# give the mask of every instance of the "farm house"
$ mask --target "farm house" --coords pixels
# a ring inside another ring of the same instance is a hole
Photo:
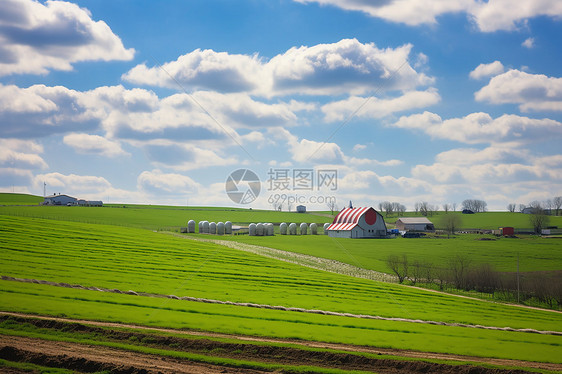
[[[63,194],[53,194],[55,195],[48,196],[44,198],[44,205],[63,205],[72,204],[72,205],[76,204],[78,200],[76,198]]]
[[[425,217],[401,217],[396,222],[396,228],[401,231],[435,231],[434,225],[430,220]]]
[[[349,208],[343,208],[334,219],[333,223],[326,229],[330,237],[351,238],[385,238],[387,234],[387,227],[381,214],[371,207],[355,207],[350,206]]]

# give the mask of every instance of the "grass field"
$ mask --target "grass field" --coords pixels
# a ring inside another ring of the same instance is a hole
[[[91,286],[227,300],[396,317],[545,330],[559,330],[561,318],[559,313],[525,309],[418,290],[398,285],[381,283],[313,270],[206,243],[202,243],[140,229],[18,217],[0,216],[0,241],[2,248],[1,274]],[[185,327],[233,333],[276,336],[422,350],[431,342],[432,351],[559,362],[556,354],[562,346],[561,337],[445,326],[421,325],[404,322],[367,320],[345,317],[315,315],[223,305],[211,305],[171,299],[157,299],[70,289],[42,285],[2,281],[0,292],[3,310],[65,315],[80,318],[120,321],[171,327]]]
[[[0,205],[9,205],[7,206],[16,205],[37,205],[43,202],[43,198],[38,196],[30,195],[26,194],[8,193],[0,193]]]

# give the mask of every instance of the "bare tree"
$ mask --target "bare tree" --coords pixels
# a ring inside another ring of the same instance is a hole
[[[466,284],[466,276],[469,269],[470,263],[470,259],[466,255],[462,254],[458,254],[449,260],[449,267],[451,271],[455,287],[458,289],[464,288]]]
[[[546,213],[539,201],[533,201],[528,205],[533,209],[529,217],[530,222],[533,228],[533,231],[537,234],[541,234],[542,229],[548,225],[549,217]]]
[[[384,201],[382,204],[382,208],[384,209],[386,216],[388,216],[392,215],[394,208],[394,204],[388,201]]]
[[[511,203],[507,205],[507,209],[508,211],[513,213],[514,211],[515,213],[516,208],[516,204],[512,203]]]
[[[429,212],[429,204],[426,202],[419,202],[418,204],[417,202],[419,211],[422,216],[427,216]]]
[[[463,211],[465,209],[473,211],[475,213],[481,212],[485,212],[487,209],[487,204],[486,202],[482,200],[472,199],[467,199],[462,202],[462,207]]]
[[[333,216],[335,209],[336,211],[336,204],[335,199],[329,199],[327,203],[327,206],[330,211]]]
[[[450,204],[446,203],[442,205],[443,209],[443,210],[446,214],[450,209]]]
[[[444,227],[448,234],[448,239],[450,235],[454,235],[455,231],[460,227],[462,223],[462,219],[460,215],[451,213],[444,215],[441,220],[441,225]]]
[[[389,255],[386,261],[389,268],[395,273],[399,280],[399,283],[403,283],[404,279],[408,276],[408,262],[406,254],[402,254],[400,257],[394,254],[395,255]]]
[[[292,206],[292,201],[291,203],[288,199],[287,204],[287,208],[288,212],[291,212]]]
[[[417,201],[414,205],[414,207],[416,215],[417,215],[417,214],[419,211],[420,207],[420,203],[418,202]]]
[[[519,204],[519,212],[521,212],[521,214],[526,207],[524,204]]]
[[[452,207],[453,211],[456,211],[457,203],[456,202],[452,204]]]
[[[559,212],[562,206],[562,196],[558,196],[553,198],[553,207],[555,210],[555,215],[558,216],[559,214]]]

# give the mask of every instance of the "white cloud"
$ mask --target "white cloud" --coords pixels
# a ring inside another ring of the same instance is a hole
[[[0,168],[19,169],[46,169],[48,165],[38,153],[43,153],[43,147],[34,141],[14,139],[0,139]]]
[[[69,2],[57,1],[48,1],[44,4],[36,1],[26,0],[3,0],[0,4],[0,75],[19,74],[29,73],[34,74],[46,74],[50,70],[72,70],[72,64],[81,61],[131,60],[134,55],[134,49],[125,49],[119,37],[115,35],[105,22],[92,20],[89,11]]]
[[[111,184],[105,178],[98,176],[88,176],[72,174],[67,175],[56,172],[51,173],[35,175],[35,185],[43,186],[44,181],[47,185],[48,189],[52,192],[63,193],[71,195],[80,195],[76,197],[81,197],[84,195],[94,195],[102,193],[111,187]]]
[[[157,169],[150,171],[145,171],[140,174],[137,179],[137,185],[139,190],[153,194],[158,194],[160,193],[176,195],[184,195],[187,193],[195,193],[202,187],[188,176],[174,173],[164,173]]]
[[[548,77],[545,75],[535,74],[531,74],[517,70],[510,70],[507,72],[492,78],[488,84],[474,94],[477,101],[486,101],[495,104],[504,104],[509,103],[518,104],[521,111],[525,112],[534,110],[539,111],[549,110],[554,111],[562,111],[562,78]]]
[[[436,104],[440,101],[440,96],[436,89],[431,88],[425,91],[410,91],[398,97],[389,99],[381,99],[373,97],[368,98],[353,96],[343,100],[326,104],[321,109],[325,116],[325,121],[329,122],[342,121],[354,113],[356,117],[367,118],[382,118],[395,113],[409,110],[422,108]]]
[[[0,167],[0,190],[7,192],[12,192],[15,190],[25,192],[27,192],[27,188],[30,184],[32,182],[33,176],[30,170],[18,169],[19,168]]]
[[[528,49],[532,49],[534,47],[535,39],[531,37],[528,37],[522,44],[522,46],[528,48]]]
[[[502,143],[514,145],[518,145],[538,141],[551,139],[562,136],[562,123],[549,119],[535,119],[513,115],[503,115],[494,119],[488,113],[473,113],[461,118],[455,118],[443,120],[437,114],[429,112],[401,117],[398,121],[390,126],[401,128],[422,130],[433,138],[449,139],[469,144],[493,144]]]
[[[122,76],[122,79],[132,83],[146,85],[157,85],[178,90],[187,90],[191,91],[199,89],[232,92],[251,91],[258,87],[262,82],[263,77],[262,64],[257,55],[250,56],[237,54],[229,54],[225,52],[216,52],[212,50],[196,50],[181,56],[175,61],[169,62],[160,66],[149,68],[144,64],[138,65]]]
[[[475,1],[469,10],[472,16],[479,29],[484,32],[492,32],[500,30],[515,30],[524,25],[526,20],[540,16],[547,16],[555,18],[559,18],[562,14],[562,2],[555,0],[519,0],[515,2],[510,0],[494,0],[485,2]]]
[[[406,90],[433,83],[434,79],[416,71],[407,63],[412,46],[408,44],[394,49],[390,48],[380,49],[373,43],[361,43],[355,39],[345,39],[335,43],[295,47],[267,61],[261,60],[256,54],[251,56],[231,54],[209,50],[196,50],[180,57],[175,61],[166,63],[160,67],[149,68],[144,64],[138,65],[123,75],[123,79],[134,83],[188,90],[190,92],[200,89],[224,92],[245,92],[260,96],[269,97],[294,93],[319,95],[340,94],[345,91],[357,94],[375,90]],[[291,110],[311,110],[311,106],[291,102]],[[420,55],[416,62],[421,67],[427,59]]]
[[[546,16],[558,18],[562,15],[562,3],[557,0],[520,0],[515,2],[511,0],[492,0],[488,1],[472,0],[392,0],[378,1],[356,0],[293,0],[300,3],[318,3],[322,5],[332,5],[347,10],[360,11],[374,17],[414,26],[425,24],[435,24],[438,16],[450,13],[464,12],[472,19],[481,32],[491,32],[501,30],[515,30],[527,20],[539,16]]]
[[[382,1],[350,0],[295,0],[296,2],[305,3],[310,3],[315,2],[324,5],[332,5],[347,10],[361,11],[373,17],[381,18],[390,21],[404,23],[413,26],[424,24],[432,24],[436,23],[436,17],[445,13],[457,12],[465,10],[472,2],[471,0],[435,0],[431,1],[417,0],[392,0]]]
[[[92,135],[80,133],[81,134],[75,133],[64,136],[63,141],[65,144],[73,148],[77,153],[101,155],[108,157],[114,157],[130,155],[122,149],[119,142],[109,140],[99,135]]]
[[[496,60],[494,62],[486,64],[481,64],[469,73],[470,78],[475,79],[479,79],[487,77],[494,76],[500,74],[504,72],[504,67],[501,62]]]
[[[357,144],[353,147],[353,151],[356,152],[358,152],[363,150],[367,148],[367,146],[362,144]]]

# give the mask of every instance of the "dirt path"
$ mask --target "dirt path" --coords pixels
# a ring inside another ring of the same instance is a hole
[[[113,329],[131,329],[137,331],[171,333],[181,335],[214,338],[222,338],[238,340],[241,344],[255,342],[290,344],[297,346],[335,350],[342,351],[367,353],[375,355],[387,355],[402,358],[432,359],[495,365],[557,371],[562,372],[562,364],[545,363],[493,358],[478,357],[415,351],[407,350],[389,349],[372,347],[309,341],[270,338],[240,335],[233,335],[208,332],[159,328],[120,323],[94,321],[35,315],[31,315],[20,313],[0,312],[0,316],[11,316],[21,318],[32,318],[41,320],[68,323],[78,323],[83,325],[101,327]],[[429,371],[421,365],[420,372],[444,372],[447,370],[435,371]],[[298,358],[295,358],[295,362],[289,362],[298,366]],[[475,370],[469,373],[481,373],[486,372]],[[26,350],[26,344],[18,347]],[[100,347],[91,347],[92,350],[96,350]],[[58,341],[49,343],[59,345]],[[381,368],[376,369],[382,372]],[[212,373],[215,371],[206,371]]]
[[[138,353],[125,350],[116,349],[100,346],[57,341],[51,341],[31,338],[0,335],[0,357],[11,361],[30,362],[43,366],[63,368],[84,372],[103,371],[109,371],[113,373],[189,373],[198,374],[211,373],[260,373],[257,371],[248,369],[228,368],[162,356]]]

